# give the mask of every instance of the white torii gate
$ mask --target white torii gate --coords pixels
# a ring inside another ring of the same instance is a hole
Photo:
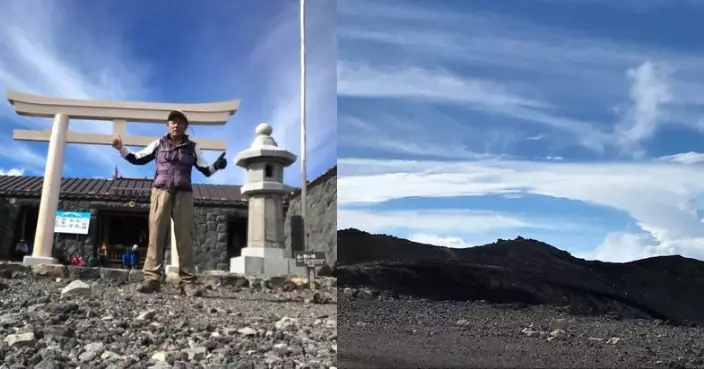
[[[169,113],[174,110],[182,110],[188,117],[189,123],[193,125],[225,125],[228,119],[237,112],[240,101],[234,100],[211,103],[182,104],[166,103],[132,102],[106,101],[53,98],[25,94],[14,91],[7,91],[7,98],[18,115],[48,118],[53,118],[52,128],[47,130],[13,130],[13,140],[49,142],[47,158],[32,256],[25,256],[23,262],[28,265],[41,264],[54,264],[58,262],[52,255],[55,220],[61,187],[61,182],[66,143],[111,145],[113,135],[77,133],[69,130],[69,119],[113,121],[113,134],[121,134],[124,146],[146,146],[158,137],[126,136],[126,122],[164,123]],[[226,141],[220,140],[193,138],[203,150],[226,151]],[[171,263],[177,265],[178,261],[172,222]]]

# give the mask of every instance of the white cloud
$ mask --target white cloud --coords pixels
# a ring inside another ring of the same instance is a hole
[[[1,168],[0,169],[0,175],[7,176],[20,176],[24,175],[24,169],[14,168],[8,169],[10,170],[5,170]]]
[[[658,159],[664,161],[675,162],[685,164],[696,164],[704,162],[704,154],[700,153],[692,152],[686,152],[688,153],[683,153],[672,155],[664,156]]]
[[[704,236],[704,230],[698,211],[704,208],[701,201],[704,196],[704,174],[695,166],[657,162],[625,163],[591,163],[510,161],[502,160],[447,163],[443,162],[410,162],[381,160],[339,159],[342,175],[338,181],[338,200],[341,205],[384,202],[392,199],[418,197],[477,196],[493,194],[519,194],[526,193],[568,199],[610,207],[628,213],[645,233],[654,239],[654,253],[668,253],[673,250],[685,255],[704,255],[704,243],[699,242]],[[345,216],[341,216],[340,221],[345,222]]]
[[[574,227],[573,225],[553,220],[531,218],[531,220],[512,215],[486,211],[435,209],[411,210],[401,210],[395,211],[371,209],[353,209],[341,207],[338,210],[338,229],[355,228],[373,232],[379,232],[394,228],[410,229],[419,232],[476,234],[494,230],[524,228],[556,230],[562,230]]]
[[[670,72],[668,65],[659,65],[648,61],[637,67],[628,71],[628,76],[632,80],[631,95],[633,106],[622,125],[617,128],[622,146],[630,149],[637,148],[642,141],[650,138],[655,134],[661,115],[663,105],[672,101],[673,97],[668,80]]]
[[[359,66],[351,66],[344,62],[338,62],[337,75],[338,82],[337,89],[338,95],[345,96],[385,98],[403,98],[427,100],[463,104],[472,104],[484,109],[494,110],[514,107],[541,108],[549,107],[546,103],[524,97],[511,93],[506,87],[487,80],[464,78],[445,71],[423,69],[418,67],[379,69],[365,65]]]
[[[434,19],[445,20],[449,19],[462,20],[463,18],[454,12],[450,12],[417,6],[406,2],[403,3],[390,1],[358,0],[353,1],[343,1],[338,3],[338,15],[345,16],[361,17],[366,20],[372,19],[376,20],[385,18],[390,19],[399,19],[412,22],[423,21],[430,19]]]
[[[408,239],[414,242],[439,246],[444,246],[454,248],[465,248],[475,246],[477,244],[473,244],[460,237],[444,236],[440,236],[435,234],[421,233],[413,233],[408,236]]]
[[[676,248],[660,245],[649,235],[645,233],[613,232],[606,235],[604,241],[593,250],[588,252],[573,253],[573,256],[589,260],[598,260],[612,262],[628,262],[658,255],[673,254],[678,253]],[[694,249],[693,252],[700,256],[704,256],[704,250]],[[700,246],[704,246],[703,242]]]

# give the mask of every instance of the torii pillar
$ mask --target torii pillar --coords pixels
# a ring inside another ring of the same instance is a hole
[[[211,103],[187,104],[80,100],[76,99],[50,98],[25,94],[14,91],[7,91],[7,98],[18,115],[49,118],[54,118],[51,130],[36,131],[30,130],[13,130],[13,140],[49,142],[48,153],[42,190],[33,252],[32,256],[25,256],[23,263],[29,265],[58,263],[52,255],[56,211],[58,207],[66,143],[110,145],[113,135],[76,133],[69,130],[69,119],[113,121],[113,133],[121,134],[124,146],[146,146],[158,137],[126,136],[126,122],[164,123],[170,111],[179,110],[185,112],[191,125],[225,125],[230,116],[234,115],[238,109],[240,101],[235,100]],[[192,138],[204,150],[226,151],[226,142],[222,140]],[[176,245],[173,241],[171,245],[172,254],[176,252]]]

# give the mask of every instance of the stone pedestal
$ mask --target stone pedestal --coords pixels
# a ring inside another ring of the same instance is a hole
[[[33,265],[50,264],[58,264],[58,260],[57,259],[52,257],[34,256],[25,256],[23,259],[23,264],[29,266]]]
[[[236,273],[248,276],[268,277],[285,276],[305,276],[307,271],[305,267],[297,267],[294,259],[286,257],[284,249],[276,248],[247,247],[243,249],[240,257],[232,258],[230,262],[230,271]]]
[[[246,169],[247,177],[241,189],[242,194],[247,198],[249,204],[247,246],[241,250],[241,256],[230,259],[230,271],[247,276],[264,277],[306,275],[306,267],[296,267],[294,259],[285,256],[283,200],[285,194],[290,193],[292,189],[283,184],[283,169],[296,161],[296,155],[279,147],[275,140],[271,137],[272,127],[263,122],[256,129],[257,136],[250,148],[239,153],[235,159],[237,165]]]

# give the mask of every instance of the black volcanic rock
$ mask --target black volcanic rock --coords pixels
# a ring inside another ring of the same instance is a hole
[[[646,317],[667,320],[682,324],[704,324],[704,294],[699,293],[704,287],[704,262],[677,256],[656,257],[628,263],[610,263],[578,259],[566,252],[536,240],[520,238],[472,248],[458,249],[421,244],[390,236],[374,235],[359,230],[340,230],[338,234],[339,267],[335,270],[340,286],[364,286],[396,293],[439,300],[483,300],[499,303],[515,302],[564,306],[569,305],[571,313],[591,315],[613,314],[627,318]]]

